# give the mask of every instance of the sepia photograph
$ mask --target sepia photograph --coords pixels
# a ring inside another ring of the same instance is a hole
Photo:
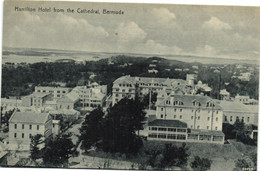
[[[54,168],[120,170],[174,170],[197,171],[257,171],[257,161],[259,94],[260,34],[260,7],[254,6],[216,5],[199,5],[144,3],[59,1],[5,0],[3,4],[3,22],[1,62],[0,165],[0,169],[9,168]]]

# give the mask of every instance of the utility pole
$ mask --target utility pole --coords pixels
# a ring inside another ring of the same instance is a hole
[[[151,109],[151,90],[149,90],[149,112]]]

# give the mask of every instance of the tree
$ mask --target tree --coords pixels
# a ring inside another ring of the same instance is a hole
[[[196,171],[203,171],[210,170],[212,162],[212,161],[206,158],[200,158],[199,156],[195,156],[194,159],[195,160],[190,163],[191,168],[192,168]]]
[[[148,157],[147,161],[145,162],[153,168],[158,167],[159,167],[160,161],[159,162],[160,156],[160,155],[162,152],[163,151],[159,148],[160,147],[156,145],[152,145],[151,147],[146,148],[144,152],[145,152],[145,153]]]
[[[68,160],[76,150],[74,145],[71,139],[71,134],[62,134],[64,135],[59,135],[55,138],[53,139],[51,138],[46,141],[45,146],[43,149],[43,163],[47,166],[52,166],[57,167],[66,165],[68,162]]]
[[[41,140],[42,136],[41,134],[37,134],[37,135],[31,137],[30,152],[30,157],[34,162],[41,157],[40,152],[39,145],[44,142]]]
[[[142,100],[142,102],[144,104],[145,107],[149,106],[150,100],[151,100],[151,104],[150,105],[153,105],[156,101],[157,100],[157,93],[156,92],[153,92],[151,93],[151,99],[150,99],[150,93],[146,94],[143,98]]]
[[[238,168],[242,168],[240,169],[245,168],[249,168],[250,166],[249,162],[248,164],[247,161],[244,159],[239,159],[235,161],[235,166]]]
[[[136,131],[143,129],[143,123],[145,116],[144,110],[144,106],[137,100],[135,100],[124,98],[115,105],[109,109],[104,121],[104,125],[102,133],[102,149],[106,152],[111,152],[113,153],[118,152],[126,154],[136,154],[142,145],[142,141],[140,137],[136,135]]]
[[[82,147],[87,151],[92,145],[99,146],[98,144],[100,143],[102,133],[102,129],[104,120],[103,117],[104,117],[104,113],[101,108],[97,108],[90,112],[88,116],[87,114],[80,130],[81,135],[80,139],[82,140]]]
[[[242,119],[242,121],[238,120],[236,120],[233,126],[234,126],[234,128],[233,132],[235,133],[236,137],[236,139],[246,144],[250,144],[253,145],[255,144],[254,140],[251,139],[250,136],[249,136],[252,130],[250,126],[246,126],[243,121]]]
[[[165,144],[165,146],[162,153],[162,159],[160,165],[161,168],[165,168],[175,166],[179,167],[183,167],[187,165],[187,162],[189,154],[187,153],[188,149],[185,143],[183,143],[181,147],[178,148],[177,146],[170,144]]]

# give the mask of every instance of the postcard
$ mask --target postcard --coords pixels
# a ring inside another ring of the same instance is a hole
[[[260,7],[203,5],[189,5],[138,3],[119,3],[56,1],[16,1],[6,0],[4,6],[3,23],[0,134],[0,167],[67,168],[130,170],[171,170],[252,171],[257,169],[257,148],[259,101],[260,23]]]

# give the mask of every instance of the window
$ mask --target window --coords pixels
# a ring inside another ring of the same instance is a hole
[[[39,130],[39,125],[37,125],[37,130]]]
[[[192,110],[192,114],[193,112],[195,110]]]
[[[232,116],[230,116],[230,120],[232,123]]]
[[[227,121],[227,116],[225,116],[225,121]]]
[[[210,117],[208,117],[208,122],[210,119]]]
[[[180,119],[182,119],[182,115],[180,115]]]
[[[16,132],[15,134],[14,132],[14,138],[18,137],[17,136]]]
[[[22,133],[22,138],[24,138],[24,133]]]
[[[116,97],[120,96],[118,95],[120,94],[116,94]]]
[[[192,129],[193,127],[191,124],[190,128]]]
[[[182,112],[182,109],[180,109],[180,112]]]
[[[22,129],[24,129],[24,124],[22,124]]]
[[[174,111],[175,113],[177,109],[175,107]]]
[[[158,128],[158,131],[167,131],[167,128]]]
[[[250,121],[250,117],[247,117],[247,122],[249,122]]]
[[[218,111],[216,111],[216,114],[218,114]]]
[[[176,128],[168,128],[168,131],[172,132],[176,132]]]
[[[122,89],[122,92],[125,92],[125,89]]]
[[[158,134],[158,138],[161,138],[166,139],[166,134]]]
[[[239,118],[240,117],[236,116],[236,120],[239,120]]]
[[[64,91],[62,91],[62,93],[67,93]]]
[[[193,116],[191,116],[191,119],[193,119]]]
[[[14,124],[14,129],[17,129],[17,124]]]
[[[157,127],[152,127],[153,132],[154,131],[157,131]]]
[[[242,122],[244,122],[244,117],[242,117]]]
[[[163,108],[161,108],[161,111],[163,111]]]
[[[200,116],[198,116],[198,120],[200,120]]]
[[[200,126],[198,124],[197,129],[200,129]]]
[[[207,131],[209,128],[209,126],[207,126]]]
[[[29,138],[32,138],[32,134],[29,134]]]
[[[29,125],[29,129],[31,130],[32,129],[32,125]]]
[[[170,139],[176,139],[176,135],[174,134],[168,134],[167,138]]]
[[[176,115],[174,115],[174,118],[176,118]]]
[[[215,127],[215,130],[218,130],[218,127]]]
[[[216,117],[216,121],[218,121],[218,117]]]
[[[163,114],[161,114],[161,118],[163,118]]]
[[[60,93],[60,91],[57,91],[57,93]]]

